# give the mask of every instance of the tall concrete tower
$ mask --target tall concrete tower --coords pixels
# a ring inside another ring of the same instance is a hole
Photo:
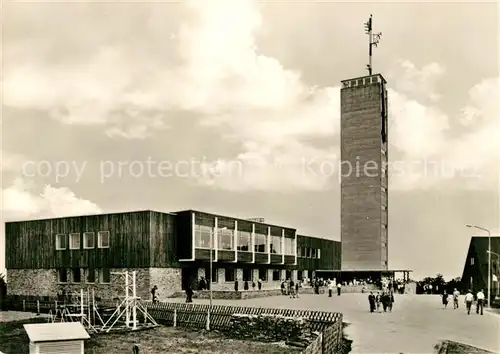
[[[342,162],[341,195],[341,231],[342,253],[342,270],[388,270],[388,188],[387,168],[388,154],[387,150],[388,128],[387,120],[388,106],[386,82],[382,75],[377,74],[342,81],[341,98],[341,158]]]

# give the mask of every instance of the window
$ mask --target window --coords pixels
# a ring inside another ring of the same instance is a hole
[[[110,270],[107,268],[103,268],[99,270],[99,282],[102,283],[110,283]]]
[[[280,270],[273,270],[272,277],[273,281],[277,281],[281,280],[280,277]]]
[[[238,251],[251,251],[251,232],[243,231],[238,231],[238,236],[237,234],[238,239],[238,243],[237,247]]]
[[[309,248],[306,250],[308,251],[307,258],[312,258],[312,250],[313,249]]]
[[[255,252],[259,252],[263,253],[267,252],[267,236],[263,234],[259,234],[257,232],[255,235],[255,248],[254,246]]]
[[[69,236],[69,248],[72,249],[80,249],[80,234],[78,233],[71,233]]]
[[[470,260],[470,265],[474,265],[474,259],[472,256]]]
[[[319,248],[317,251],[317,258],[320,259],[321,257],[321,251]]]
[[[96,280],[95,273],[95,269],[91,268],[88,268],[86,272],[87,274],[87,283],[95,283],[95,278]]]
[[[222,250],[234,250],[233,243],[234,245],[234,230],[225,228],[221,228],[219,229],[218,230],[218,248]]]
[[[75,283],[80,283],[81,281],[81,269],[79,268],[74,268],[71,270],[72,278],[72,282]]]
[[[288,255],[295,255],[295,251],[294,253],[295,247],[295,239],[289,238],[285,238],[285,254]]]
[[[110,244],[110,236],[109,231],[99,231],[98,234],[98,247],[101,248],[109,248]]]
[[[235,281],[235,269],[225,269],[225,281],[227,282],[231,282]]]
[[[297,279],[300,281],[302,281],[303,277],[303,272],[302,270],[298,270],[297,273]]]
[[[317,250],[316,249],[312,249],[312,258],[317,258]]]
[[[262,281],[267,281],[267,269],[259,269],[259,279]]]
[[[67,247],[67,235],[65,234],[57,234],[56,237],[56,250],[65,250]]]
[[[212,283],[217,283],[218,281],[218,268],[214,267],[212,267],[212,275],[211,279]],[[206,278],[207,282],[210,277],[210,267],[206,267],[205,270],[205,280]]]
[[[87,249],[91,249],[95,248],[95,236],[94,232],[85,232],[83,236],[84,248]]]
[[[276,254],[282,254],[281,239],[282,239],[281,236],[271,236],[271,248],[270,252]]]
[[[209,226],[199,225],[195,225],[195,247],[200,248],[205,248],[210,249],[211,247],[211,239],[213,236],[213,227]]]
[[[286,277],[284,278],[289,279],[293,278],[292,277],[292,272],[290,270],[286,270]]]
[[[305,247],[303,248],[302,249],[302,257],[307,257],[307,248]]]
[[[67,270],[65,269],[59,269],[58,274],[58,282],[61,283],[66,283],[68,280],[67,274]]]
[[[297,253],[298,257],[301,257],[302,255],[302,251],[301,247],[298,247],[297,249]]]
[[[252,269],[246,268],[244,268],[243,271],[243,281],[252,281],[253,279],[252,273]]]

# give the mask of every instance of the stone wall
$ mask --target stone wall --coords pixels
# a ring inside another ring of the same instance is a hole
[[[302,354],[323,354],[322,346],[323,342],[323,334],[321,333],[320,332],[316,339],[309,344],[301,353]]]
[[[177,292],[182,291],[181,276],[181,268],[150,268],[149,271],[150,280],[149,281],[149,289],[156,285],[158,288],[158,298],[166,298]],[[148,296],[151,297],[151,296],[148,292]]]
[[[57,282],[57,274],[56,270],[46,269],[8,269],[8,277],[7,294],[10,295],[39,296],[56,296],[59,288]]]
[[[235,292],[233,288],[233,290],[212,290],[212,299],[231,299],[235,300],[256,298],[276,296],[282,296],[281,289],[271,289],[255,290],[241,291]],[[208,299],[210,291],[204,290],[206,291],[195,291],[193,298],[196,299]],[[314,294],[314,289],[310,287],[305,288],[301,288],[298,294]],[[184,291],[179,291],[170,295],[169,297],[174,298],[183,298],[186,296]],[[321,294],[325,294],[325,288],[323,287],[319,289]]]
[[[128,269],[120,269],[110,269],[110,283],[87,283],[86,278],[82,275],[82,282],[78,283],[58,283],[58,272],[54,269],[8,269],[8,295],[41,296],[57,296],[58,292],[61,290],[68,294],[78,292],[82,289],[93,289],[96,297],[106,300],[125,296],[125,276],[112,273],[121,273]],[[132,269],[132,268],[127,271],[136,271],[136,286],[137,296],[146,299],[150,299],[151,281],[152,276],[158,287],[163,286],[162,290],[165,294],[180,290],[180,284],[181,280],[180,269],[169,269],[171,268],[159,269],[140,268]],[[128,282],[132,283],[131,276]],[[171,292],[167,289],[173,288]]]

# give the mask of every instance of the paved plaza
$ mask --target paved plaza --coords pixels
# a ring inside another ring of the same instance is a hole
[[[246,306],[255,306],[285,308],[319,310],[340,312],[344,313],[344,321],[350,323],[346,332],[353,341],[352,353],[432,353],[435,345],[441,340],[447,339],[465,343],[499,353],[500,347],[500,316],[485,312],[484,316],[473,314],[466,316],[462,297],[460,301],[461,309],[453,310],[452,304],[445,311],[442,307],[440,295],[396,295],[393,313],[369,313],[367,294],[344,294],[339,297],[335,295],[331,299],[326,295],[303,295],[298,299],[291,299],[285,296],[244,300],[213,300],[214,304],[234,304]],[[195,303],[208,303],[208,300],[194,300]]]

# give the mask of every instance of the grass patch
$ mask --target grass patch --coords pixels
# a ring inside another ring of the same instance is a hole
[[[190,331],[169,327],[160,326],[154,329],[134,332],[101,334],[95,335],[85,343],[85,354],[113,354],[132,353],[133,344],[138,344],[140,348],[140,354],[167,353],[177,353],[181,354],[194,353],[208,354],[213,353],[256,354],[288,354],[299,353],[300,349],[290,347],[280,343],[264,343],[229,339],[217,333],[201,331]],[[22,324],[33,323],[47,323],[47,318],[33,318],[33,319],[0,323],[0,350],[6,354],[21,354],[29,352],[29,339]]]

